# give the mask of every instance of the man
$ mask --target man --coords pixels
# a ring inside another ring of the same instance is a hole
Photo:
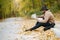
[[[45,6],[43,6],[41,10],[43,11],[43,15],[42,15],[39,17],[44,19],[42,20],[38,20],[37,18],[37,22],[35,26],[34,27],[27,30],[24,31],[31,31],[36,29],[42,26],[45,27],[44,30],[45,31],[49,29],[54,27],[55,23],[54,17],[50,10],[47,10],[49,9]]]

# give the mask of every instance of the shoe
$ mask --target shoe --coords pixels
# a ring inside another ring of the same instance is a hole
[[[44,31],[48,30],[44,28]]]
[[[46,31],[50,29],[51,28],[44,28],[44,31]]]
[[[30,30],[26,30],[24,31],[28,31]]]
[[[24,31],[33,31],[29,29],[27,30]]]

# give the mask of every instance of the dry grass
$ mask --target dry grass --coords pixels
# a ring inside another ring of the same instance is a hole
[[[40,40],[60,40],[60,38],[57,38],[53,32],[52,30],[48,30],[44,32],[43,29],[45,27],[41,27],[35,30],[31,31],[30,31],[19,33],[18,34],[31,35],[33,33],[34,33],[36,34],[32,36],[39,35],[33,38],[35,38],[39,37],[38,38],[37,40],[39,39]],[[24,27],[22,29],[23,31],[32,27],[35,25],[36,21],[34,20],[26,20],[22,22],[22,24]],[[23,30],[23,29],[24,29],[25,30]],[[31,38],[31,40],[32,40],[32,39]]]

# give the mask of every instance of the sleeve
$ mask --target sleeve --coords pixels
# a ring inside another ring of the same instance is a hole
[[[38,16],[38,18],[43,18],[44,16],[45,15],[42,15]]]
[[[42,21],[38,20],[38,21],[44,23],[45,23],[49,20],[50,16],[50,14],[49,13],[45,13],[44,20],[40,20]]]

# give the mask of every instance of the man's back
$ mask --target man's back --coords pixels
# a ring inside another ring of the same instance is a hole
[[[48,11],[46,11],[45,15],[48,14],[46,18],[48,18],[48,20],[50,23],[54,23],[55,22],[54,17],[54,16],[50,11],[49,9]],[[44,15],[44,17],[45,17],[45,16]]]

